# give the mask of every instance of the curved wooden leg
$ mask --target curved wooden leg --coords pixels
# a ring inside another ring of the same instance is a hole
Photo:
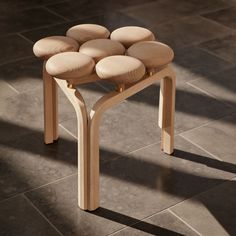
[[[175,77],[170,65],[161,71],[148,78],[133,85],[126,89],[119,92],[112,92],[104,96],[97,101],[94,106],[90,114],[88,125],[89,141],[89,156],[88,154],[89,160],[88,172],[89,178],[88,177],[89,185],[89,203],[88,210],[96,210],[99,206],[99,127],[102,114],[109,108],[121,102],[127,98],[149,86],[155,82],[162,79],[161,86],[161,94],[160,107],[161,114],[159,117],[159,124],[162,129],[162,143],[164,152],[170,154],[173,152],[174,138],[174,124],[175,90]]]
[[[85,103],[81,95],[76,89],[70,88],[67,87],[68,83],[64,80],[57,79],[55,78],[56,81],[59,86],[72,104],[76,112],[77,117],[78,131],[78,204],[81,209],[86,210],[88,209],[88,157],[87,134],[87,125],[88,121],[87,116],[87,112],[86,108]]]
[[[176,88],[175,81],[175,76],[173,72],[171,76],[165,77],[161,80],[160,89],[159,111],[159,126],[161,127],[162,131],[161,144],[161,148],[164,152],[168,154],[172,154],[174,150],[174,124],[175,102],[175,92]]]
[[[94,116],[92,115],[89,120],[88,127],[88,137],[89,147],[88,151],[89,153],[89,167],[88,171],[89,177],[88,176],[89,182],[89,192],[88,190],[89,196],[89,203],[88,210],[92,211],[97,209],[99,207],[99,203],[100,199],[99,195],[100,177],[99,179],[100,174],[99,153],[99,133],[100,119],[100,115],[94,113]]]
[[[58,114],[57,89],[57,85],[55,81],[47,72],[45,68],[46,60],[43,65],[43,74],[44,94],[44,142],[47,144],[53,143],[54,141],[58,139]]]

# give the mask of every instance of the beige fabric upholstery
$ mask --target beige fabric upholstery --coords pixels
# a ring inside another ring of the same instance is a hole
[[[81,53],[77,52],[64,52],[66,53],[61,53],[54,56],[49,59],[46,64],[46,69],[48,73],[54,77],[61,79],[72,79],[81,77],[86,76],[92,73],[95,65],[94,60],[90,57]]]
[[[59,53],[69,51],[77,51],[79,46],[77,42],[73,39],[68,37],[62,36],[50,36],[52,37],[47,37],[40,40],[35,43],[33,47],[33,51],[36,56],[45,60],[46,60],[52,56]]]
[[[83,44],[85,42],[93,39],[108,38],[110,34],[109,30],[106,28],[102,26],[94,24],[82,24],[71,27],[66,34],[67,36],[72,38],[79,42],[79,44]]]
[[[97,63],[96,68],[96,72],[98,76],[102,79],[107,79],[119,84],[123,83],[126,84],[135,82],[139,80],[144,76],[145,72],[145,67],[141,61],[132,57],[126,56],[111,56],[103,59]]]
[[[138,42],[143,41],[155,40],[155,37],[153,33],[149,30],[145,28],[134,26],[127,26],[125,27],[119,28],[113,31],[111,34],[110,38],[113,40],[119,41],[121,43],[127,48],[131,46],[133,44]]]
[[[79,51],[82,53],[87,55],[93,58],[96,62],[100,60],[105,57],[113,55],[120,55],[124,54],[125,50],[124,46],[120,43],[119,42],[108,39],[94,39],[96,40],[91,40],[85,43],[81,46]]]
[[[127,50],[127,55],[134,57],[142,61],[145,66],[149,69],[161,67],[169,63],[173,60],[174,54],[173,50],[168,46],[162,43],[153,41],[147,41],[145,42],[140,42],[133,45]]]

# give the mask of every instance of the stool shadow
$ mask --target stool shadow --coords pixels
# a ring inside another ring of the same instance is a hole
[[[163,235],[168,236],[166,235],[177,236],[182,236],[183,234],[178,233],[171,230],[154,225],[145,221],[138,221],[138,220],[134,218],[117,212],[101,207],[100,208],[93,212],[90,212],[90,213],[95,215],[118,223],[123,224],[132,228],[154,235]],[[136,222],[136,223],[133,222],[137,221]]]

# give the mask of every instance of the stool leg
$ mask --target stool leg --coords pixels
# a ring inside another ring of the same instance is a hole
[[[69,100],[73,106],[76,112],[78,128],[78,205],[81,209],[86,210],[88,209],[88,158],[87,153],[88,149],[87,142],[88,138],[87,137],[87,125],[88,121],[87,116],[87,112],[86,108],[85,103],[81,95],[74,87],[68,88],[67,83],[65,80],[61,80],[56,78],[55,79],[57,83]]]
[[[166,77],[161,80],[160,92],[159,109],[159,126],[161,127],[162,131],[161,144],[161,148],[164,152],[168,154],[172,154],[174,150],[174,123],[175,101],[175,78],[173,74],[172,77]]]
[[[99,162],[99,131],[100,119],[100,115],[95,112],[93,116],[90,113],[90,117],[88,125],[88,140],[89,166],[88,172],[89,178],[89,203],[88,210],[92,211],[97,209],[99,206],[100,197],[99,196],[99,190],[100,180],[99,175],[100,177]]]
[[[45,68],[46,60],[43,65],[43,74],[44,94],[44,142],[47,144],[53,143],[54,141],[58,139],[58,113],[57,92],[57,85],[55,81],[47,72]]]

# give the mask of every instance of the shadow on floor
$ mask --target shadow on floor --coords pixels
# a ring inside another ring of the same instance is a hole
[[[107,161],[101,166],[101,174],[113,177],[123,181],[128,181],[137,185],[143,186],[162,191],[174,196],[178,196],[184,199],[189,198],[198,193],[225,182],[227,180],[218,178],[217,179],[186,172],[171,168],[171,166],[164,166],[160,163],[155,163],[144,160],[140,160],[133,158],[128,155],[116,153],[119,158],[111,162]],[[60,146],[65,146],[67,148],[75,148],[76,141],[74,141],[63,138],[56,143],[46,146],[43,150],[42,148],[36,149],[30,145],[16,145],[16,141],[0,142],[1,145],[15,149],[37,154],[40,154],[47,158],[55,159],[55,161],[62,161],[76,166],[75,157],[61,160],[57,158],[59,152],[63,152]],[[187,160],[194,162],[203,164],[215,169],[226,171],[232,173],[236,174],[236,166],[233,164],[212,159],[202,156],[177,149],[171,158],[175,158]],[[92,213],[111,220],[128,225],[132,220],[139,220],[107,209],[101,208],[100,209]],[[35,131],[28,128],[1,121],[1,126],[12,126],[12,130],[21,130],[28,134],[28,139],[32,135],[43,142],[43,133],[39,131]],[[158,232],[165,234],[174,233],[169,231],[145,222],[141,224],[130,226],[149,233]],[[219,212],[210,209],[210,206],[206,206],[210,212],[212,212],[216,219],[223,224],[225,219],[221,219],[222,215],[217,215]],[[108,150],[101,150],[101,154],[103,152],[114,155],[114,153]],[[110,167],[114,162],[119,162],[115,169]],[[231,228],[227,229],[227,225],[221,225],[230,233]],[[56,152],[45,152],[45,149],[49,151],[54,149]],[[156,180],[162,181],[161,185],[158,185]],[[170,188],[174,183],[178,185],[173,188]],[[144,168],[146,174],[142,175]],[[31,141],[26,138],[25,142]],[[124,170],[127,174],[123,174]],[[101,162],[103,157],[101,155]]]

